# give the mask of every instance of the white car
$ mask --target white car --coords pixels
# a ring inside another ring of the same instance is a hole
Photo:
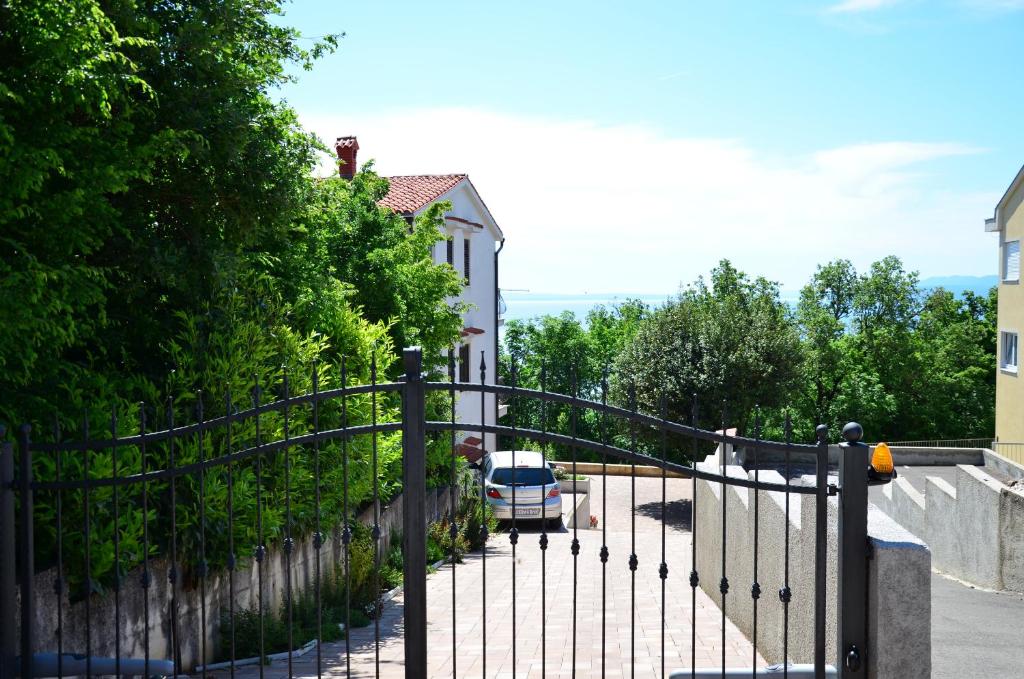
[[[560,485],[554,476],[552,468],[540,452],[528,451],[497,451],[486,455],[481,468],[487,501],[498,520],[512,520],[514,503],[516,520],[546,520],[551,527],[561,526],[562,502]]]

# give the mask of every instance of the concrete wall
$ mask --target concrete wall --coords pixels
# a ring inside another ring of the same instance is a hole
[[[1024,592],[1024,490],[1007,487],[978,467],[971,465],[958,465],[955,486],[940,478],[927,476],[925,494],[920,494],[906,479],[898,478],[884,488],[879,498],[879,507],[898,523],[922,538],[931,546],[935,569],[984,588]]]
[[[878,678],[931,677],[931,567],[932,553],[922,541],[894,522],[874,506],[869,506],[868,531],[874,554],[868,565],[868,676]]]
[[[121,656],[143,658],[145,653],[146,604],[149,608],[149,645],[151,658],[171,659],[172,623],[177,622],[183,668],[189,669],[204,660],[210,663],[217,654],[221,613],[230,607],[230,580],[228,571],[216,572],[206,579],[206,635],[205,656],[201,632],[202,599],[197,583],[178,587],[177,616],[172,614],[168,576],[169,564],[165,559],[150,560],[151,584],[148,591],[141,588],[142,569],[138,568],[126,575],[120,594],[120,624],[117,628],[113,592],[93,595],[89,601],[90,612],[91,654],[95,656],[114,657],[114,633],[120,628]],[[56,567],[37,574],[35,582],[36,606],[36,651],[41,652],[57,651],[58,601],[53,587]],[[269,549],[263,564],[264,611],[269,615],[279,613],[285,600],[287,576],[285,554],[278,548]],[[65,652],[86,653],[86,604],[82,600],[71,605],[65,592],[61,602]],[[255,558],[240,558],[234,577],[235,611],[256,610],[258,606],[259,574]],[[311,538],[296,540],[292,558],[292,586],[295,593],[315,586],[315,552]],[[400,495],[381,511],[382,559],[393,534],[401,533],[402,523],[402,499]],[[344,552],[339,529],[325,531],[325,542],[321,550],[321,573],[344,565]],[[437,520],[448,512],[450,500],[449,488],[427,492],[427,521]],[[372,526],[372,508],[360,515],[359,520]],[[295,640],[298,646],[309,640]]]
[[[1024,492],[1008,490],[1000,493],[999,519],[1000,555],[999,553],[1001,582],[1003,589],[1024,593]]]
[[[890,447],[895,465],[914,466],[937,466],[965,464],[970,465],[980,465],[985,463],[984,450],[977,448],[948,448],[926,447],[893,446]]]
[[[992,450],[986,449],[982,451],[983,459],[983,463],[994,468],[1004,475],[1013,479],[1020,480],[1024,480],[1024,464],[1007,458]]]
[[[895,464],[911,466],[968,464],[979,465],[985,463],[984,450],[979,448],[948,448],[895,446],[890,448]],[[755,461],[754,450],[739,448],[727,459],[730,463],[745,466],[753,466]],[[779,464],[785,462],[784,452],[758,450],[756,460],[759,465]],[[816,452],[791,453],[789,461],[793,464],[815,465],[816,461]],[[839,445],[829,445],[829,465],[838,466],[840,450]]]
[[[750,638],[753,631],[753,603],[750,591],[754,580],[755,492],[758,496],[758,581],[763,592],[758,603],[758,649],[768,662],[781,662],[783,645],[783,607],[777,594],[785,581],[783,557],[786,531],[785,494],[730,486],[700,480],[697,485],[695,536],[701,587],[719,606],[722,598],[718,588],[721,576],[722,502],[724,493],[727,521],[726,573],[731,587],[725,603],[728,617]],[[869,642],[868,676],[876,679],[929,677],[931,660],[930,597],[930,552],[925,544],[876,510],[869,512],[869,535],[876,555],[868,565],[869,592],[868,611]],[[814,662],[814,569],[815,497],[789,494],[790,587],[793,596],[789,608],[789,660],[795,662]],[[827,658],[836,663],[836,591],[838,502],[830,497],[828,509],[827,608],[826,624]],[[775,471],[762,471],[759,478],[765,482],[785,482]],[[727,475],[739,478],[754,477],[737,466],[727,466]],[[720,472],[713,456],[700,468],[713,473]]]

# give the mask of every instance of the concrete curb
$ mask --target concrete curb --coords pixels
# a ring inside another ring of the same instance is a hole
[[[605,466],[599,463],[583,462],[576,462],[576,473],[584,475],[602,475],[606,468],[608,476],[630,476],[634,467],[627,464],[609,464]],[[662,468],[646,465],[635,465],[636,477],[662,477]],[[550,461],[551,465],[571,472],[573,463],[561,461]],[[665,475],[669,478],[690,478],[690,475],[672,471],[668,471]]]

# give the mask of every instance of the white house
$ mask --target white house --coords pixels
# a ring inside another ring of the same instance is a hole
[[[495,384],[497,357],[497,331],[502,322],[497,274],[499,253],[504,244],[504,236],[467,174],[389,176],[390,190],[380,203],[411,220],[436,201],[449,201],[453,208],[445,214],[445,240],[439,242],[434,249],[434,262],[451,264],[464,278],[464,288],[458,299],[471,305],[464,315],[460,344],[456,348],[456,381],[479,383],[481,358],[486,363],[486,384]],[[499,415],[494,395],[486,394],[482,405],[480,393],[466,392],[457,399],[456,416],[459,421],[477,423],[495,424]],[[483,450],[495,450],[495,435],[486,433],[482,442],[479,430],[460,432],[459,451],[471,460],[477,459]],[[336,148],[341,164],[341,176],[350,178],[355,170],[358,143],[355,137],[339,137]]]

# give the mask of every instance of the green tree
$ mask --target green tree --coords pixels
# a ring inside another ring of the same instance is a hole
[[[619,356],[615,368],[615,398],[620,403],[627,403],[630,389],[635,389],[640,409],[658,413],[661,399],[665,399],[669,419],[686,422],[690,420],[693,393],[701,400],[702,424],[715,428],[719,427],[722,405],[727,403],[729,424],[745,429],[756,404],[769,408],[784,404],[796,378],[800,354],[799,339],[785,305],[780,301],[778,285],[761,278],[752,280],[724,259],[712,272],[709,283],[699,279],[641,324],[635,336]]]
[[[951,292],[941,289],[932,290],[925,300],[916,328],[918,363],[926,367],[917,376],[917,384],[909,396],[913,405],[913,415],[903,436],[910,439],[970,438],[991,436],[994,431],[996,328],[996,287],[983,297],[967,291],[959,300]]]
[[[604,382],[615,358],[651,311],[642,301],[630,299],[611,306],[600,305],[589,311],[584,324],[570,312],[523,321],[514,320],[505,325],[500,372],[504,384],[511,384],[511,365],[516,367],[516,386],[538,390],[542,385],[549,391],[565,394],[575,394],[582,399],[601,401]],[[569,406],[548,403],[544,408],[534,399],[520,398],[511,404],[510,416],[517,426],[548,430],[568,435],[573,432],[573,411]],[[612,437],[611,422],[602,420],[596,413],[579,408],[575,412],[575,433],[581,438],[601,440],[603,436]],[[569,455],[572,451],[553,447],[552,452],[562,457]]]
[[[801,386],[795,408],[795,427],[799,436],[810,436],[816,424],[825,423],[834,437],[844,423],[853,419],[864,425],[867,436],[874,440],[961,438],[991,435],[994,399],[995,289],[985,298],[968,292],[959,299],[946,290],[921,291],[916,272],[907,272],[898,258],[889,257],[874,263],[866,273],[858,275],[850,263],[842,259],[819,267],[809,284],[802,289],[796,315],[803,348]]]
[[[94,0],[70,0],[66,3],[14,2],[0,4],[0,152],[0,340],[0,373],[5,393],[39,381],[40,375],[58,372],[63,354],[97,332],[108,320],[105,303],[111,284],[109,270],[97,254],[112,237],[126,229],[110,198],[149,176],[159,148],[171,141],[169,134],[160,134],[140,145],[134,141],[133,113],[141,107],[155,106],[156,94],[129,53],[157,48],[139,36],[124,35]],[[0,408],[0,418],[12,413]]]
[[[825,424],[834,436],[848,420],[857,420],[872,432],[882,422],[887,421],[895,409],[895,398],[882,387],[877,373],[866,359],[854,319],[858,299],[862,305],[869,305],[869,298],[862,289],[863,281],[848,260],[838,260],[818,267],[810,282],[801,291],[796,312],[796,319],[801,338],[802,355],[800,389],[796,392],[792,410],[794,435],[799,440],[811,440],[816,425]]]
[[[443,202],[429,207],[417,220],[412,230],[402,217],[376,203],[387,193],[387,182],[366,167],[350,181],[337,178],[310,181],[304,207],[292,226],[295,236],[281,259],[281,276],[291,298],[301,301],[302,312],[299,317],[309,330],[325,331],[315,325],[340,296],[372,321],[385,323],[396,347],[421,345],[427,361],[438,361],[459,335],[463,307],[446,301],[461,294],[462,284],[453,267],[433,264],[432,248],[442,237],[443,215],[451,206]]]
[[[289,66],[309,66],[317,55],[337,43],[332,35],[308,50],[300,47],[296,30],[277,26],[270,15],[281,12],[277,0],[182,3],[74,0],[67,3],[17,1],[0,6],[0,195],[0,227],[5,245],[0,256],[0,328],[0,361],[6,393],[17,389],[18,411],[0,402],[0,417],[46,412],[65,387],[81,383],[95,390],[100,376],[127,373],[159,381],[171,368],[165,353],[154,350],[176,331],[179,311],[197,309],[220,289],[251,278],[246,272],[266,270],[286,245],[320,144],[298,126],[294,111],[270,98],[271,89],[290,79]]]
[[[587,331],[596,365],[608,368],[613,364],[616,358],[634,337],[640,326],[651,314],[650,306],[637,299],[628,299],[611,307],[600,305],[589,311],[586,320]]]
[[[340,385],[340,359],[345,356],[348,382],[367,382],[375,360],[382,380],[392,373],[399,343],[421,342],[429,360],[457,338],[460,312],[446,301],[462,288],[452,267],[433,265],[430,248],[440,236],[440,206],[426,213],[413,228],[376,204],[388,186],[369,170],[349,182],[310,176],[323,145],[299,125],[294,111],[273,90],[338,43],[331,35],[306,48],[295,30],[279,24],[279,0],[231,0],[170,3],[154,0],[72,0],[60,3],[14,0],[0,6],[0,253],[0,421],[35,423],[34,439],[45,440],[55,419],[68,439],[115,429],[122,435],[136,433],[144,411],[151,430],[167,425],[168,410],[179,424],[196,418],[197,390],[203,389],[207,418],[224,414],[229,393],[239,407],[249,406],[249,390],[257,380],[268,397],[294,393],[310,388],[313,365],[318,366],[322,388]],[[400,437],[380,435],[380,479],[370,478],[366,436],[351,442],[352,506],[364,502],[374,482],[385,499],[399,490]],[[281,538],[282,456],[268,456],[261,488],[268,503],[263,518],[270,542]],[[252,546],[253,465],[241,463],[236,470],[236,546]],[[196,554],[198,488],[191,477],[180,479],[179,539]],[[311,526],[310,457],[297,455],[294,465],[296,528],[301,534]],[[120,531],[127,570],[141,558],[141,510],[135,505],[123,508]],[[114,529],[109,488],[94,494],[93,533],[97,544],[110,545]],[[167,488],[153,482],[150,518],[156,552],[168,533]],[[39,499],[37,546],[44,552],[54,544],[52,497]],[[338,446],[322,446],[326,485],[340,486]],[[94,552],[94,579],[109,583],[116,565],[109,548]],[[126,446],[119,450],[119,475],[140,473],[141,453]],[[110,449],[89,453],[93,478],[114,473]],[[368,397],[351,398],[348,423],[363,424],[373,416]],[[214,515],[224,506],[225,486],[211,474],[206,505]],[[268,413],[262,422],[264,441],[283,436],[281,416]],[[82,526],[81,497],[67,496],[66,525]],[[378,398],[378,420],[397,418],[397,396]],[[176,453],[179,465],[198,460],[198,442],[182,442]],[[155,442],[148,450],[150,470],[169,464],[167,450]],[[444,445],[431,447],[428,472],[440,480]],[[82,456],[65,457],[65,479],[85,475]],[[236,423],[234,445],[252,445],[252,423]],[[53,479],[52,455],[35,457],[38,479]],[[311,425],[309,408],[290,412],[292,432]],[[340,414],[325,404],[320,422],[340,427]],[[223,451],[224,439],[211,434],[205,451]],[[434,419],[443,419],[443,398],[431,398]],[[209,544],[221,556],[222,530]],[[334,505],[324,520],[341,520]],[[43,553],[36,563],[46,568],[51,554]],[[71,554],[78,534],[66,536]]]

